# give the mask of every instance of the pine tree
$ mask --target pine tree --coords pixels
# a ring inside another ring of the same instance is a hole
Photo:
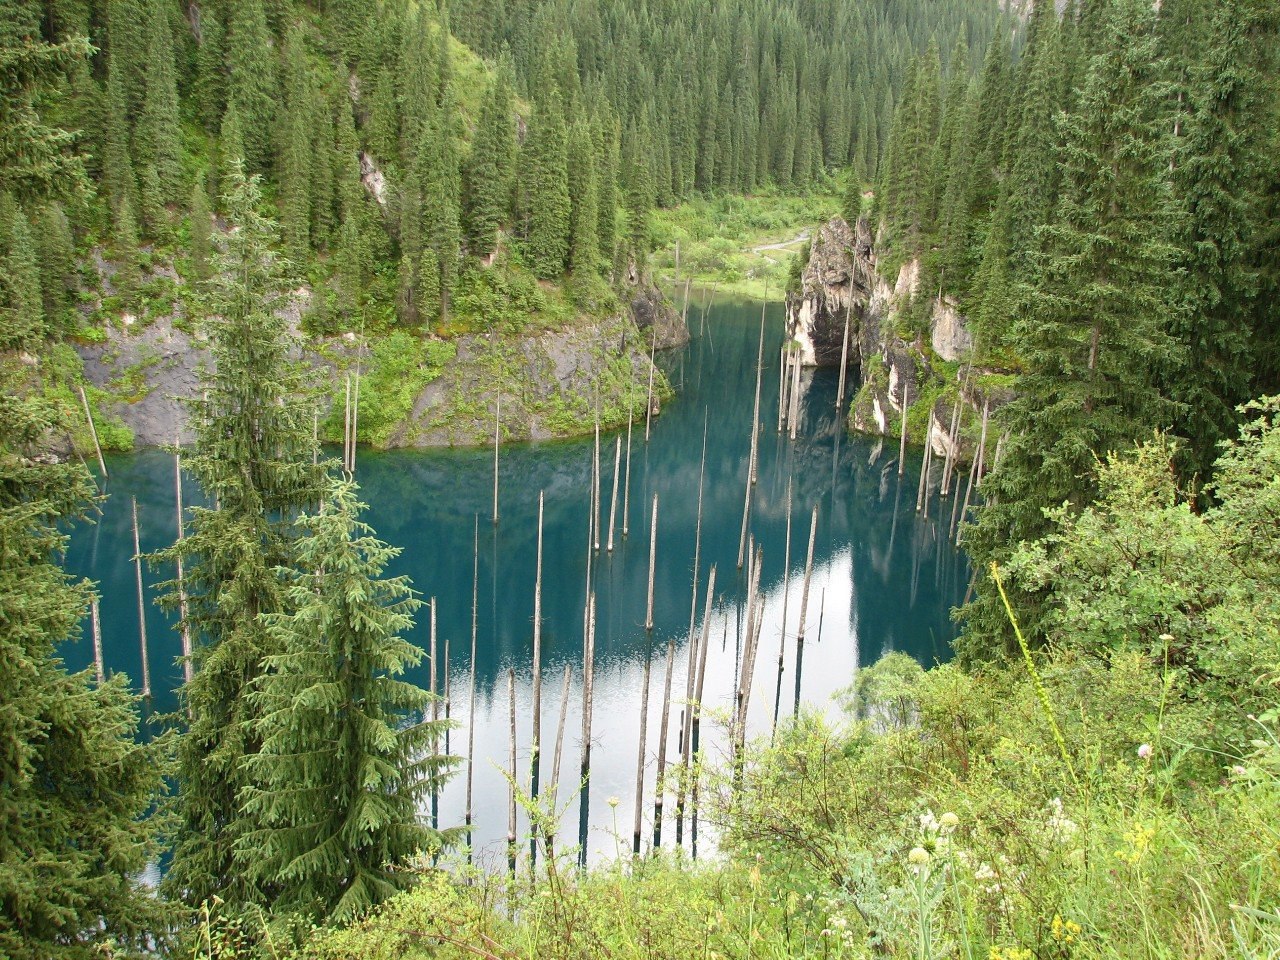
[[[486,93],[464,173],[464,187],[466,234],[470,252],[477,257],[486,257],[496,248],[497,231],[509,214],[512,177],[516,152],[513,97],[505,69],[501,69]]]
[[[1176,361],[1178,348],[1166,331],[1173,312],[1168,279],[1176,254],[1169,240],[1172,223],[1165,105],[1157,82],[1161,68],[1151,27],[1152,10],[1145,0],[1114,0],[1103,22],[1104,52],[1094,59],[1074,113],[1063,120],[1061,163],[1064,184],[1052,219],[1038,230],[1043,245],[1030,257],[1034,270],[1019,298],[1021,320],[1013,338],[1023,369],[1016,383],[1017,398],[1000,412],[996,427],[1010,432],[1003,460],[984,485],[985,504],[979,525],[967,542],[980,568],[1002,557],[1012,546],[1045,533],[1044,508],[1067,502],[1078,508],[1091,497],[1094,459],[1168,425],[1175,408],[1153,384],[1154,372]],[[1002,634],[1003,615],[998,600],[985,595],[971,611],[971,621],[988,636]],[[1037,613],[1030,597],[1017,598],[1022,625],[1034,631]]]
[[[520,158],[520,189],[523,201],[525,258],[536,275],[543,280],[556,279],[564,273],[569,252],[571,204],[568,189],[565,121],[559,95],[553,92],[538,103]]]
[[[591,136],[586,124],[576,123],[570,135],[569,150],[568,179],[571,202],[571,223],[570,268],[575,274],[586,275],[598,272],[600,261],[598,238],[599,215],[597,199],[597,174],[593,160],[594,151]]]
[[[276,570],[291,560],[290,522],[296,512],[319,501],[321,469],[312,466],[312,411],[302,375],[292,357],[295,344],[278,309],[286,287],[274,249],[278,228],[261,214],[257,179],[247,179],[237,162],[229,175],[225,207],[233,229],[226,234],[226,251],[216,256],[203,311],[213,361],[191,406],[195,445],[183,462],[217,508],[192,508],[188,536],[156,557],[163,564],[184,558],[187,626],[195,640],[193,680],[180,691],[191,719],[178,749],[178,838],[166,884],[175,896],[197,904],[216,895],[233,904],[256,902],[270,895],[234,856],[235,844],[260,825],[257,817],[241,808],[240,792],[247,784],[245,761],[260,747],[259,714],[249,696],[251,684],[264,670],[264,658],[280,651],[262,616],[283,611],[285,598]],[[177,587],[171,583],[164,602],[177,607]]]
[[[422,824],[418,810],[452,765],[439,751],[446,722],[422,719],[431,695],[400,677],[422,659],[422,651],[403,638],[420,603],[404,577],[384,578],[385,567],[400,551],[381,542],[361,519],[354,483],[337,481],[331,483],[319,514],[301,519],[302,532],[285,588],[288,613],[265,618],[276,652],[266,660],[267,672],[257,679],[252,697],[262,749],[246,762],[252,785],[244,793],[244,807],[262,826],[241,838],[237,853],[258,884],[275,888],[275,909],[310,913],[321,919],[344,921],[359,916],[411,883],[415,874],[404,869],[407,860],[425,849],[437,850],[448,837]]]
[[[229,72],[228,111],[235,110],[243,145],[243,156],[247,170],[265,171],[271,158],[278,91],[275,55],[261,0],[233,0],[226,41]]]
[[[139,159],[147,171],[154,174],[158,195],[149,199],[149,203],[161,209],[166,205],[179,203],[181,196],[181,141],[178,96],[173,47],[167,14],[168,6],[163,0],[152,0],[147,21],[147,53],[143,105],[136,135]],[[159,213],[148,216],[148,221],[157,221]]]

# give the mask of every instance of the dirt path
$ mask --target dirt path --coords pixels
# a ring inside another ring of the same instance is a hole
[[[750,249],[753,254],[760,256],[774,264],[779,264],[778,260],[768,255],[767,251],[782,251],[809,240],[811,235],[810,231],[806,229],[793,239],[776,243],[758,246]]]

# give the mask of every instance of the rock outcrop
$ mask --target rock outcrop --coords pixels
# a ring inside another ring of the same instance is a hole
[[[786,295],[787,335],[798,344],[802,364],[809,366],[839,366],[842,354],[842,343],[847,316],[852,337],[856,335],[861,318],[880,282],[875,270],[870,232],[866,220],[859,220],[856,231],[841,218],[835,218],[818,229],[811,241],[808,261],[802,273],[800,289]]]
[[[501,394],[503,440],[534,440],[589,432],[595,421],[597,391],[602,425],[626,423],[627,404],[642,412],[648,391],[650,332],[640,331],[625,310],[607,319],[577,322],[562,329],[534,330],[515,336],[462,335],[454,339],[455,356],[414,400],[411,413],[390,431],[387,447],[491,444],[497,398]],[[130,429],[137,447],[192,442],[185,400],[195,396],[209,353],[199,338],[185,330],[179,317],[163,315],[144,325],[137,321],[110,328],[105,342],[79,346],[87,381],[113,396],[101,409]],[[306,342],[301,359],[314,367],[316,383],[332,383],[331,397],[341,407],[340,381],[355,364],[355,341],[349,336]],[[651,303],[650,324],[659,323],[659,349],[679,333],[670,325],[680,320],[658,300]],[[283,312],[295,330],[307,291],[297,291]],[[658,370],[654,379],[655,407],[671,393],[665,377]]]
[[[945,361],[956,361],[968,355],[973,347],[973,337],[964,318],[960,313],[954,300],[948,297],[941,297],[934,300],[931,321],[931,345],[935,353]]]
[[[975,340],[954,300],[936,297],[931,305],[927,328],[903,335],[902,313],[912,298],[921,296],[919,260],[906,261],[891,281],[878,273],[871,232],[864,219],[854,229],[837,217],[816,232],[798,290],[787,297],[787,333],[806,366],[839,366],[847,311],[849,318],[850,341],[847,359],[857,386],[849,421],[855,430],[882,435],[898,433],[904,415],[923,401],[931,407],[923,416],[910,416],[914,442],[924,442],[927,435],[937,455],[946,457],[949,451],[962,457],[971,452],[970,434],[984,407],[994,409],[1011,399],[1007,388],[992,386],[1003,381],[989,372],[966,364],[962,374],[942,365],[971,359]],[[956,437],[952,439],[951,422],[957,398],[963,406]]]
[[[628,404],[641,416],[647,396],[650,365],[648,337],[625,316],[621,315],[563,329],[539,332],[511,339],[469,335],[455,339],[456,357],[417,397],[410,415],[391,435],[388,447],[492,444],[498,400],[501,396],[501,434],[504,441],[540,440],[590,431],[598,410],[602,427],[626,424]],[[664,376],[656,371],[654,406],[671,393]]]
[[[661,292],[650,274],[638,272],[634,263],[630,263],[626,280],[630,314],[636,327],[651,345],[656,344],[656,349],[661,350],[683,346],[689,342],[690,334],[685,320]]]

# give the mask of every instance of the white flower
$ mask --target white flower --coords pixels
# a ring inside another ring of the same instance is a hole
[[[1151,745],[1147,743],[1143,743],[1138,747],[1137,752],[1139,758],[1145,761],[1150,759],[1153,753]]]
[[[920,816],[919,821],[921,830],[929,833],[936,832],[939,825],[937,820],[930,809]]]
[[[940,819],[940,824],[944,829],[949,831],[953,830],[958,826],[959,820],[958,816],[952,812],[945,812]]]
[[[928,863],[930,856],[927,850],[920,846],[916,846],[911,849],[908,855],[908,862],[913,865],[917,866],[921,866]]]

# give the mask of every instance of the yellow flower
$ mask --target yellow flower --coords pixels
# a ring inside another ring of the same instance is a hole
[[[1069,920],[1064,921],[1060,915],[1055,914],[1051,926],[1051,932],[1054,940],[1067,945],[1074,943],[1082,931],[1082,927],[1078,923]]]
[[[1116,858],[1130,865],[1135,865],[1143,858],[1155,836],[1156,832],[1154,828],[1139,825],[1124,835],[1126,847],[1114,851]]]
[[[1013,947],[1000,948],[992,945],[989,949],[988,960],[1034,960],[1034,955],[1030,949]]]

